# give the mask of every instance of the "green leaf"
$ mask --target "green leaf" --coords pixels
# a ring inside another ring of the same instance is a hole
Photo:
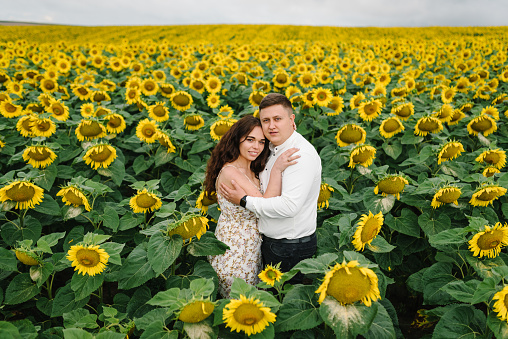
[[[6,290],[4,303],[13,305],[18,304],[25,302],[29,300],[40,292],[41,288],[39,287],[33,282],[28,273],[23,273],[14,277],[10,282]]]
[[[479,276],[485,279],[491,277],[499,275],[494,271],[496,268],[506,266],[505,261],[498,256],[494,258],[479,258],[472,255],[470,251],[467,251],[465,257],[466,260]]]
[[[128,289],[140,286],[149,280],[155,277],[155,273],[151,267],[147,255],[147,243],[144,242],[140,244],[128,255],[119,272],[118,288],[123,289]]]
[[[67,339],[93,339],[93,338],[92,334],[82,329],[78,328],[66,328],[68,329],[63,329],[64,338]]]
[[[223,243],[216,238],[213,232],[207,232],[203,234],[199,240],[193,241],[187,246],[187,249],[190,254],[194,256],[198,256],[219,255],[224,254],[227,249],[230,247]]]
[[[472,303],[474,295],[478,287],[481,282],[477,280],[470,280],[466,282],[462,280],[458,280],[456,281],[452,281],[447,284],[440,289],[444,291],[449,294],[455,299],[461,302],[468,303]]]
[[[281,306],[277,315],[277,320],[274,325],[277,332],[295,330],[300,331],[313,328],[320,325],[323,321],[319,314],[319,310],[317,306],[315,288],[314,286],[297,285],[286,294],[283,301],[283,305]]]
[[[185,322],[183,325],[183,329],[187,335],[191,339],[208,339],[217,338],[218,333],[219,329],[218,327],[212,327],[212,317],[209,317],[203,321],[196,323],[189,323]],[[263,331],[264,333],[268,328]],[[249,337],[253,338],[254,336]]]
[[[47,280],[49,276],[53,273],[54,269],[54,265],[52,263],[48,262],[42,262],[42,264],[30,267],[30,273],[29,273],[32,280],[37,283],[37,287],[41,287]]]
[[[112,331],[104,331],[99,333],[93,338],[96,339],[127,339],[126,334]]]
[[[2,227],[1,234],[3,239],[7,244],[12,246],[18,241],[27,240],[31,240],[35,243],[39,238],[41,234],[42,230],[42,226],[39,220],[31,216],[27,216],[24,220],[23,228],[13,222],[5,223]]]
[[[429,241],[430,245],[440,250],[445,251],[457,249],[468,240],[465,237],[467,233],[465,232],[464,228],[454,228],[452,229],[448,229],[438,233],[429,236]]]
[[[84,243],[98,245],[103,243],[109,239],[110,237],[111,239],[111,235],[99,234],[88,232],[88,233],[84,235],[83,240]]]
[[[453,301],[450,295],[440,289],[450,282],[457,279],[452,274],[452,264],[450,263],[437,262],[424,271],[422,279],[424,303],[434,305],[432,304],[445,305]]]
[[[0,321],[0,335],[2,338],[9,339],[21,339],[23,338],[20,334],[16,326],[14,325],[10,322],[4,321]]]
[[[64,238],[66,233],[64,232],[56,232],[41,237],[37,242],[37,245],[40,246],[39,243],[43,241],[50,247],[52,247],[56,245],[60,239]],[[53,252],[48,252],[51,253]]]
[[[488,316],[487,319],[487,325],[493,333],[495,337],[495,338],[500,339],[508,338],[508,323],[498,318],[496,312],[491,311]]]
[[[387,214],[391,210],[395,203],[396,199],[394,195],[390,195],[384,196],[380,195],[376,195],[370,187],[369,189],[364,192],[363,199],[365,209],[375,214],[381,211],[383,214]]]
[[[120,223],[120,220],[118,214],[115,209],[109,206],[106,206],[104,210],[104,214],[100,217],[103,222],[105,227],[109,228],[115,232],[117,231]]]
[[[101,248],[106,251],[106,252],[109,256],[108,263],[114,264],[117,265],[122,265],[121,258],[120,254],[123,249],[125,245],[126,244],[121,244],[113,242],[108,242],[101,244],[100,247]]]
[[[56,216],[60,216],[61,214],[60,207],[56,201],[49,195],[48,194],[44,194],[44,198],[40,204],[35,206],[34,210],[37,212],[44,214]]]
[[[442,213],[438,215],[437,219],[433,219],[429,214],[423,212],[418,218],[418,223],[423,231],[429,236],[439,233],[450,228],[451,226],[451,220],[446,214]]]
[[[154,161],[151,157],[147,160],[145,160],[144,155],[139,155],[134,161],[132,167],[136,175],[143,172],[149,168],[153,163]]]
[[[471,301],[471,304],[475,304],[479,303],[484,302],[488,303],[491,299],[493,295],[496,291],[496,286],[499,281],[499,279],[491,278],[487,278],[479,284],[478,284],[477,288],[474,292],[474,295]]]
[[[80,308],[82,309],[77,309],[67,313],[63,313],[63,323],[65,328],[88,328],[92,329],[98,327],[97,320],[97,315],[93,314],[90,314],[88,310]]]
[[[387,253],[392,251],[395,247],[387,242],[380,234],[373,239],[371,243],[366,246],[373,252],[378,253]]]
[[[46,169],[39,170],[39,176],[38,176],[34,179],[34,183],[39,186],[48,191],[51,190],[53,184],[57,176],[57,167],[54,165],[52,165],[45,168]]]
[[[269,323],[269,324],[262,332],[249,336],[250,339],[273,339],[275,338],[275,334],[274,325],[271,323]]]
[[[486,318],[482,311],[477,309],[470,305],[459,305],[459,306],[452,308],[441,317],[435,328],[432,338],[438,339],[453,338],[464,338],[468,337],[475,338],[481,336],[485,328]]]
[[[117,158],[113,162],[108,168],[100,168],[96,171],[100,174],[107,177],[111,177],[112,181],[118,186],[120,186],[124,178],[125,174],[125,168],[124,163]]]
[[[74,292],[71,287],[70,282],[66,285],[58,289],[55,297],[53,301],[52,306],[51,317],[56,317],[61,316],[65,313],[84,307],[88,302],[89,298],[86,297],[81,299],[77,299]]]
[[[333,329],[337,338],[355,338],[357,335],[366,333],[370,327],[377,313],[378,303],[374,302],[371,307],[368,307],[363,304],[346,305],[342,305],[334,298],[328,295],[321,304],[319,311],[321,316],[325,323]]]
[[[156,275],[163,273],[177,259],[181,251],[183,243],[180,239],[172,239],[165,236],[162,232],[158,232],[151,236],[148,243],[148,260],[150,264]]]
[[[123,231],[128,230],[137,226],[144,222],[144,214],[136,214],[130,211],[120,218],[119,228],[118,229],[119,231]]]
[[[400,217],[395,217],[391,214],[388,214],[385,219],[385,224],[389,226],[391,229],[410,236],[415,237],[420,237],[420,228],[418,225],[418,216],[414,213],[408,208],[404,208],[406,209],[402,209]]]
[[[170,308],[176,304],[179,303],[179,299],[180,289],[178,288],[171,288],[171,289],[164,291],[159,292],[151,299],[147,301],[147,304],[157,306],[166,307]]]
[[[390,143],[386,142],[382,143],[382,147],[386,154],[388,155],[395,160],[399,157],[402,152],[402,146],[399,141],[394,141],[396,142]]]
[[[14,252],[10,250],[5,249],[7,248],[0,247],[0,270],[11,271],[17,271],[17,260]]]
[[[18,329],[19,333],[23,339],[34,339],[39,337],[36,328],[29,319],[20,319],[22,320],[18,320],[12,321],[12,324]],[[0,337],[2,337],[0,331]]]
[[[144,330],[151,326],[153,323],[160,322],[165,323],[168,318],[173,314],[169,309],[165,308],[157,308],[148,312],[141,317],[133,319],[136,325],[136,329]]]
[[[215,145],[214,144],[209,142],[209,140],[203,139],[198,139],[197,141],[193,143],[192,148],[188,153],[189,155],[193,154],[197,154],[209,149],[213,147]]]
[[[367,339],[371,338],[374,339],[395,339],[396,337],[395,331],[392,320],[386,309],[382,305],[378,303],[378,310],[376,315],[365,337]]]
[[[175,212],[176,208],[176,203],[172,202],[171,203],[165,204],[163,204],[161,208],[156,212],[155,213],[156,216],[160,218],[166,218],[170,216]]]
[[[141,339],[178,339],[179,337],[179,332],[176,330],[168,330],[164,328],[164,324],[158,321],[153,323],[148,327],[145,330],[142,334],[140,338]]]
[[[95,276],[91,276],[87,274],[81,274],[76,271],[73,275],[71,281],[71,287],[75,294],[75,299],[80,300],[84,298],[89,297],[91,293],[97,290],[102,284],[104,280],[104,274],[96,274]]]
[[[201,279],[196,279],[190,282],[190,290],[192,290],[193,291],[195,296],[199,296],[206,297],[210,295],[214,290],[214,283],[212,279],[208,279],[200,278]]]
[[[338,255],[334,253],[326,253],[316,258],[312,258],[306,259],[298,263],[292,270],[300,270],[301,273],[306,274],[313,274],[311,273],[321,274],[329,270],[330,264],[335,261],[338,257]]]

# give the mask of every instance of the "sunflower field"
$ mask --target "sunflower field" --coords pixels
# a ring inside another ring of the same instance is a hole
[[[508,213],[506,155],[508,141],[508,28],[359,28],[234,25],[122,27],[0,26],[0,337],[5,338],[289,338],[455,338],[459,337],[508,338]],[[224,253],[228,247],[213,236],[219,213],[215,192],[202,191],[206,164],[214,145],[236,120],[248,114],[257,115],[260,100],[269,92],[284,93],[293,103],[298,131],[316,147],[323,164],[321,192],[318,203],[318,248],[316,257],[302,261],[291,272],[280,272],[277,267],[266,267],[256,288],[236,278],[229,300],[217,295],[218,279],[206,257]],[[306,276],[306,285],[293,285],[287,282],[298,270]]]

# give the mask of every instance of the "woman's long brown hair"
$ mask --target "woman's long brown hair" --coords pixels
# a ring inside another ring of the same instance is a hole
[[[240,155],[239,147],[241,142],[243,142],[250,132],[257,126],[261,127],[260,120],[254,116],[248,115],[239,120],[224,134],[219,142],[213,150],[207,165],[206,173],[204,182],[205,194],[208,194],[215,191],[215,183],[220,171],[225,164],[235,161]],[[257,175],[264,169],[269,153],[268,144],[268,140],[266,140],[264,149],[256,159],[251,162],[250,168]]]

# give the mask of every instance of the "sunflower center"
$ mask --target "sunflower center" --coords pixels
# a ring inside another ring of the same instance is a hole
[[[339,137],[343,142],[348,143],[355,143],[361,140],[362,139],[362,135],[361,131],[349,126],[347,128],[343,130]]]
[[[127,94],[130,99],[132,99],[136,98],[137,94],[136,90],[129,90]]]
[[[221,136],[225,134],[230,128],[231,127],[224,123],[220,123],[222,124],[218,124],[214,129],[214,133],[218,136]]]
[[[166,94],[171,94],[173,92],[173,88],[172,88],[169,86],[163,86],[162,88],[161,86],[161,91]]]
[[[246,303],[248,304],[243,304],[238,307],[235,311],[233,315],[236,321],[240,324],[250,326],[255,324],[262,320],[264,316],[263,312],[254,304]]]
[[[364,111],[366,115],[372,115],[376,113],[378,107],[376,103],[370,103],[366,105],[365,104]]]
[[[39,131],[44,132],[49,130],[51,126],[49,122],[45,121],[41,121],[43,122],[38,122],[36,125],[36,127]]]
[[[396,119],[392,118],[393,119],[389,119],[384,123],[383,128],[385,132],[390,133],[395,131],[399,129],[400,128],[400,124]]]
[[[107,98],[106,97],[103,93],[96,93],[94,96],[93,100],[97,102],[99,101],[103,101]]]
[[[439,128],[439,126],[437,122],[433,120],[429,119],[425,119],[420,123],[418,124],[418,128],[419,130],[428,132],[433,131]]]
[[[489,232],[486,232],[482,235],[479,238],[477,243],[479,248],[482,250],[490,250],[499,246],[502,241],[504,234],[501,230],[493,230]]]
[[[287,76],[284,74],[278,74],[276,78],[276,81],[279,83],[285,83],[287,80]]]
[[[52,110],[53,108],[53,113],[56,115],[62,115],[64,114],[64,110],[62,106],[57,104],[55,104],[54,106],[53,104]]]
[[[154,126],[149,125],[145,125],[142,129],[141,133],[145,136],[148,137],[152,137],[156,132],[156,130],[152,127]]]
[[[84,248],[77,251],[76,256],[77,261],[82,265],[88,267],[93,267],[99,264],[100,262],[100,256],[98,252],[94,250],[84,249]]]
[[[156,116],[161,117],[165,116],[166,112],[164,108],[165,107],[161,105],[157,105],[153,110],[153,112]]]
[[[375,238],[378,233],[379,229],[379,222],[378,220],[374,218],[369,218],[365,223],[362,229],[361,236],[361,240],[364,244],[365,243]]]
[[[438,201],[444,203],[451,203],[457,201],[461,194],[461,191],[457,189],[446,189],[437,199]]]
[[[73,190],[68,190],[65,195],[66,200],[76,206],[83,205],[83,199],[76,194]]]
[[[53,90],[55,87],[55,83],[54,85],[53,81],[49,80],[50,81],[45,81],[44,86],[47,90]]]
[[[32,187],[26,184],[22,183],[18,183],[6,191],[6,194],[10,200],[16,201],[18,202],[31,200],[34,197],[35,193],[35,189]]]
[[[136,202],[139,207],[145,208],[149,208],[153,206],[157,201],[157,200],[148,194],[144,193],[142,194],[141,194],[137,197]]]
[[[90,137],[94,137],[100,135],[103,131],[100,124],[99,123],[95,121],[91,121],[89,124],[85,123],[80,126],[79,131],[83,136]]]
[[[388,194],[395,194],[399,193],[404,189],[405,185],[405,183],[401,180],[397,178],[393,178],[395,179],[386,179],[379,182],[378,187],[380,191],[385,193]]]
[[[45,148],[37,147],[36,149],[32,149],[29,153],[28,151],[28,156],[32,159],[36,160],[37,161],[43,161],[47,159],[51,156],[50,152],[48,152]]]
[[[476,131],[478,132],[482,132],[487,130],[491,128],[492,127],[492,123],[489,119],[481,117],[478,119],[471,124],[471,128]]]
[[[442,155],[442,158],[446,158],[447,159],[455,157],[460,151],[460,147],[455,146],[453,145],[449,145],[445,150]]]
[[[185,122],[189,125],[196,125],[200,124],[200,120],[198,116],[189,116],[185,118]]]
[[[12,113],[16,112],[17,108],[13,104],[9,103],[6,103],[4,107],[5,107],[5,109],[8,113]]]
[[[105,115],[107,115],[109,112],[106,110],[102,108],[98,108],[98,110],[97,110],[95,115],[98,117]]]
[[[184,107],[188,105],[190,102],[189,98],[187,96],[183,95],[176,95],[173,100],[176,105]]]
[[[155,86],[152,82],[148,82],[144,84],[146,85],[144,86],[146,90],[150,91],[154,90]]]
[[[193,218],[188,220],[182,223],[176,228],[168,232],[168,235],[179,234],[184,240],[192,238],[195,235],[201,230],[202,226],[203,226],[200,218],[199,217],[195,217]]]
[[[488,192],[485,190],[483,190],[481,194],[477,197],[478,200],[485,201],[491,201],[496,198],[497,198],[498,195],[497,195],[496,191],[492,190],[489,192]]]
[[[331,192],[327,189],[323,189],[325,190],[320,190],[318,199],[318,203],[324,202],[330,199],[331,195]]]
[[[272,271],[274,270],[270,270],[266,272],[266,276],[271,280],[273,280],[277,278],[277,276],[276,272]]]
[[[81,87],[77,89],[78,93],[81,93],[79,94],[86,96],[84,95],[88,95],[88,93],[89,93],[87,89],[83,87]]]
[[[120,126],[121,124],[121,119],[117,117],[113,116],[112,118],[111,116],[108,122],[108,126],[114,128],[116,128]]]
[[[208,206],[212,204],[217,202],[216,195],[211,196],[210,194],[204,194],[204,196],[202,200],[202,205],[204,206]]]
[[[484,161],[487,163],[494,165],[494,164],[498,164],[500,161],[500,157],[498,153],[490,152],[484,157]]]
[[[348,267],[350,274],[347,273],[346,269],[341,269],[335,272],[329,282],[326,293],[334,298],[343,304],[350,304],[363,299],[369,293],[371,286],[369,278],[362,273],[358,267]]]
[[[373,153],[368,150],[361,150],[359,153],[353,156],[353,162],[358,163],[363,163],[369,160]]]
[[[214,309],[214,304],[207,302],[197,301],[190,304],[186,305],[182,311],[179,316],[179,320],[189,323],[196,323],[201,321],[207,318],[212,313]]]
[[[91,159],[95,162],[103,162],[107,160],[112,154],[112,153],[109,149],[109,148],[104,146],[100,151],[96,149],[94,151],[90,156]]]

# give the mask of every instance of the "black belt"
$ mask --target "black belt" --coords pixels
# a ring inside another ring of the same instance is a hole
[[[287,238],[277,239],[271,238],[263,235],[263,240],[267,240],[271,242],[279,243],[290,244],[305,243],[313,240],[316,236],[315,232],[314,234],[307,236],[295,239],[285,239]]]

